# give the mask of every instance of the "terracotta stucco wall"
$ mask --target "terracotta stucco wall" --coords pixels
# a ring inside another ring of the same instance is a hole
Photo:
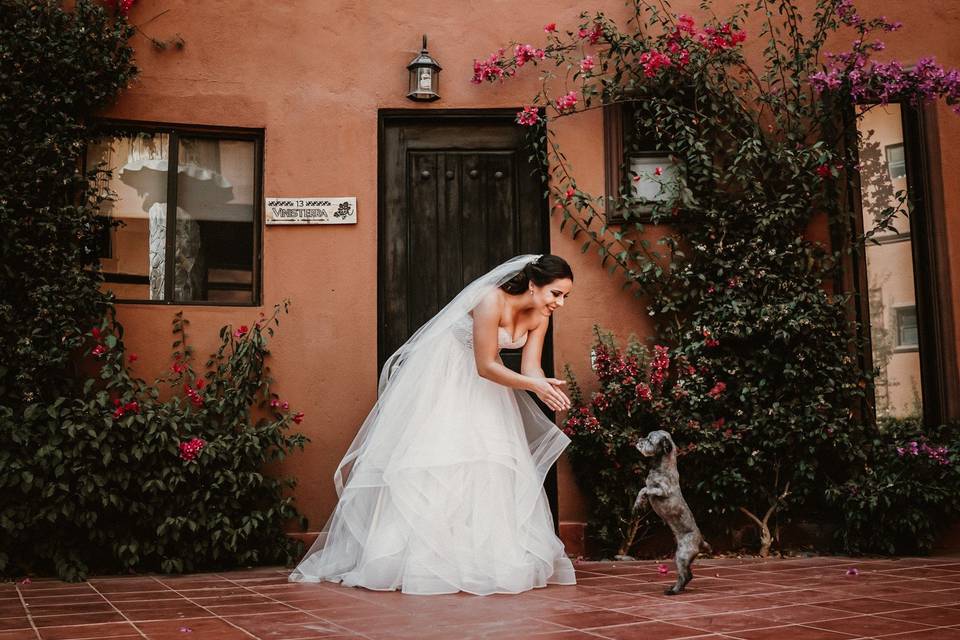
[[[377,111],[384,108],[417,108],[406,97],[406,65],[419,47],[421,33],[429,34],[431,54],[442,63],[441,100],[428,108],[520,107],[536,90],[535,75],[529,71],[501,86],[475,86],[469,82],[474,60],[513,40],[542,43],[544,23],[555,22],[562,28],[575,26],[580,9],[605,9],[613,15],[626,14],[621,0],[559,5],[555,0],[493,0],[481,3],[411,1],[337,2],[300,1],[279,3],[166,0],[161,4],[142,2],[135,6],[131,20],[143,27],[160,40],[179,32],[186,42],[185,50],[158,52],[139,34],[134,39],[142,75],[106,115],[147,121],[265,128],[264,189],[265,196],[356,195],[359,212],[358,225],[266,227],[263,238],[264,308],[290,297],[294,304],[272,344],[275,390],[307,416],[300,428],[313,440],[305,452],[285,461],[280,471],[298,477],[297,502],[315,532],[323,525],[335,501],[331,474],[376,395],[377,228]],[[558,232],[559,219],[551,218],[551,249],[570,260],[576,273],[576,293],[555,320],[556,369],[569,362],[580,375],[588,372],[587,351],[594,322],[623,335],[648,329],[642,304],[620,292],[621,280],[599,269],[596,255],[580,255],[579,243]],[[891,54],[908,61],[934,50],[943,62],[960,66],[959,10],[938,8],[939,2],[868,2],[880,13],[902,17],[909,25],[888,39]],[[148,379],[169,366],[170,321],[178,306],[124,304],[119,311],[129,348],[139,353],[138,373]],[[559,138],[582,188],[600,194],[603,183],[601,116],[597,111],[562,122]],[[200,306],[186,308],[192,344],[201,356],[214,348],[220,325],[251,323],[258,309]],[[960,165],[960,119],[942,109],[940,127],[945,175]],[[565,463],[560,464],[560,520],[583,520],[585,511]],[[960,220],[950,215],[953,282],[960,282]],[[960,206],[960,184],[948,180],[944,197],[949,212]],[[695,1],[676,2],[677,10],[698,15]]]

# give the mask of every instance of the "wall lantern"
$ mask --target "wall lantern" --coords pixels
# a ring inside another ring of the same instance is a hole
[[[409,75],[409,89],[408,98],[415,101],[432,101],[440,98],[438,93],[440,65],[430,56],[427,50],[427,36],[423,34],[423,43],[421,51],[408,65]]]

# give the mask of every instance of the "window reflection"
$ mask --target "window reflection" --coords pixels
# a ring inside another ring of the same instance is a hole
[[[878,232],[865,249],[865,256],[869,311],[869,328],[874,369],[877,375],[875,383],[877,417],[902,417],[922,415],[921,385],[913,256],[909,219],[901,214],[893,220],[892,228]],[[909,196],[900,105],[893,105],[863,107],[858,125],[861,135],[859,150],[861,170],[861,191],[864,230],[872,229],[886,207],[897,207],[899,194]]]

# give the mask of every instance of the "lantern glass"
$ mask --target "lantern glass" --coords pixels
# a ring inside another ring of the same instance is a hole
[[[416,66],[410,69],[410,79],[409,96],[414,99],[427,100],[436,99],[438,97],[438,83],[439,75],[433,67],[429,66]]]

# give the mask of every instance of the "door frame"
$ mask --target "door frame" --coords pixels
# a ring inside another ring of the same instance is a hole
[[[426,124],[463,124],[480,123],[516,126],[516,115],[521,107],[510,108],[406,109],[391,108],[378,110],[377,151],[377,307],[377,360],[379,364],[381,350],[380,327],[380,305],[384,295],[380,276],[382,240],[380,230],[385,228],[384,221],[387,214],[385,204],[385,132],[387,127],[394,126]],[[554,521],[555,531],[559,525],[557,470],[555,464],[545,478],[544,486]],[[540,199],[539,214],[543,220],[540,242],[542,253],[550,253],[549,205],[545,196]],[[541,359],[546,376],[554,376],[553,326],[551,322],[545,341]],[[548,410],[547,415],[553,420],[555,416]]]

